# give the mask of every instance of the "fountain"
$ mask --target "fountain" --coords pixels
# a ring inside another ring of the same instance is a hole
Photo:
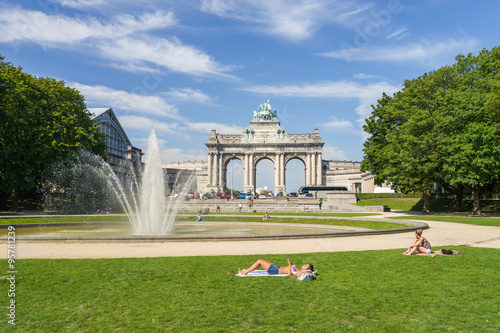
[[[172,195],[166,205],[166,195],[164,174],[161,164],[161,157],[159,145],[154,130],[152,130],[149,136],[144,170],[139,183],[137,179],[133,179],[131,184],[136,190],[125,191],[122,185],[114,173],[110,177],[111,187],[129,218],[135,233],[139,235],[165,235],[171,232],[180,203],[183,201],[193,181],[193,177],[182,177],[182,173],[178,175]]]
[[[51,172],[49,184],[64,184],[58,193],[64,193],[67,201],[80,203],[91,198],[99,198],[104,192],[106,198],[101,200],[109,201],[108,194],[112,194],[112,199],[119,204],[127,216],[132,226],[135,235],[166,235],[171,232],[180,204],[184,200],[193,181],[194,177],[185,175],[181,173],[177,177],[171,197],[167,201],[166,196],[164,173],[161,164],[160,148],[154,130],[149,134],[144,170],[137,176],[130,164],[119,177],[102,158],[82,150],[78,155],[75,163],[69,168],[58,166],[53,169],[57,172]],[[49,194],[47,202],[54,202],[53,196]],[[106,190],[102,190],[105,186]]]

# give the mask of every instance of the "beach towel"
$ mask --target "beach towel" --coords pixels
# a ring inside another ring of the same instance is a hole
[[[266,271],[268,270],[255,270],[245,275],[239,274],[241,273],[236,274],[236,276],[243,277],[259,277],[263,276],[282,277],[287,277],[290,275],[286,274],[270,274]]]

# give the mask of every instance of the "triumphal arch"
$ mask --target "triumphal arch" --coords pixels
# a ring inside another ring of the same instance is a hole
[[[299,159],[305,164],[305,185],[322,185],[323,181],[322,166],[322,148],[324,144],[321,140],[318,128],[311,134],[289,134],[281,127],[277,117],[277,112],[272,110],[269,100],[259,106],[258,111],[253,111],[253,119],[247,129],[241,134],[220,134],[212,129],[207,145],[208,151],[208,159],[206,191],[222,192],[227,186],[227,166],[231,160],[238,159],[243,162],[244,180],[244,191],[254,193],[256,188],[256,165],[263,159],[269,159],[274,163],[275,171],[275,192],[281,192],[286,193],[286,164],[293,159]]]

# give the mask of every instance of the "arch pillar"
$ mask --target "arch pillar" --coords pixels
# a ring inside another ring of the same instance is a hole
[[[323,171],[322,164],[322,155],[323,154],[319,153],[317,155],[317,172],[316,177],[317,175],[317,179],[316,183],[320,186],[323,185],[322,172]]]
[[[212,153],[208,153],[208,160],[207,177],[207,184],[208,186],[212,186]]]

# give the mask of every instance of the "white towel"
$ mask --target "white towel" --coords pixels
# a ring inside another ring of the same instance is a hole
[[[236,276],[243,277],[253,277],[266,276],[279,277],[283,277],[290,276],[287,274],[270,274],[266,271],[268,270],[255,270],[245,275],[239,274],[241,273],[236,274]]]

